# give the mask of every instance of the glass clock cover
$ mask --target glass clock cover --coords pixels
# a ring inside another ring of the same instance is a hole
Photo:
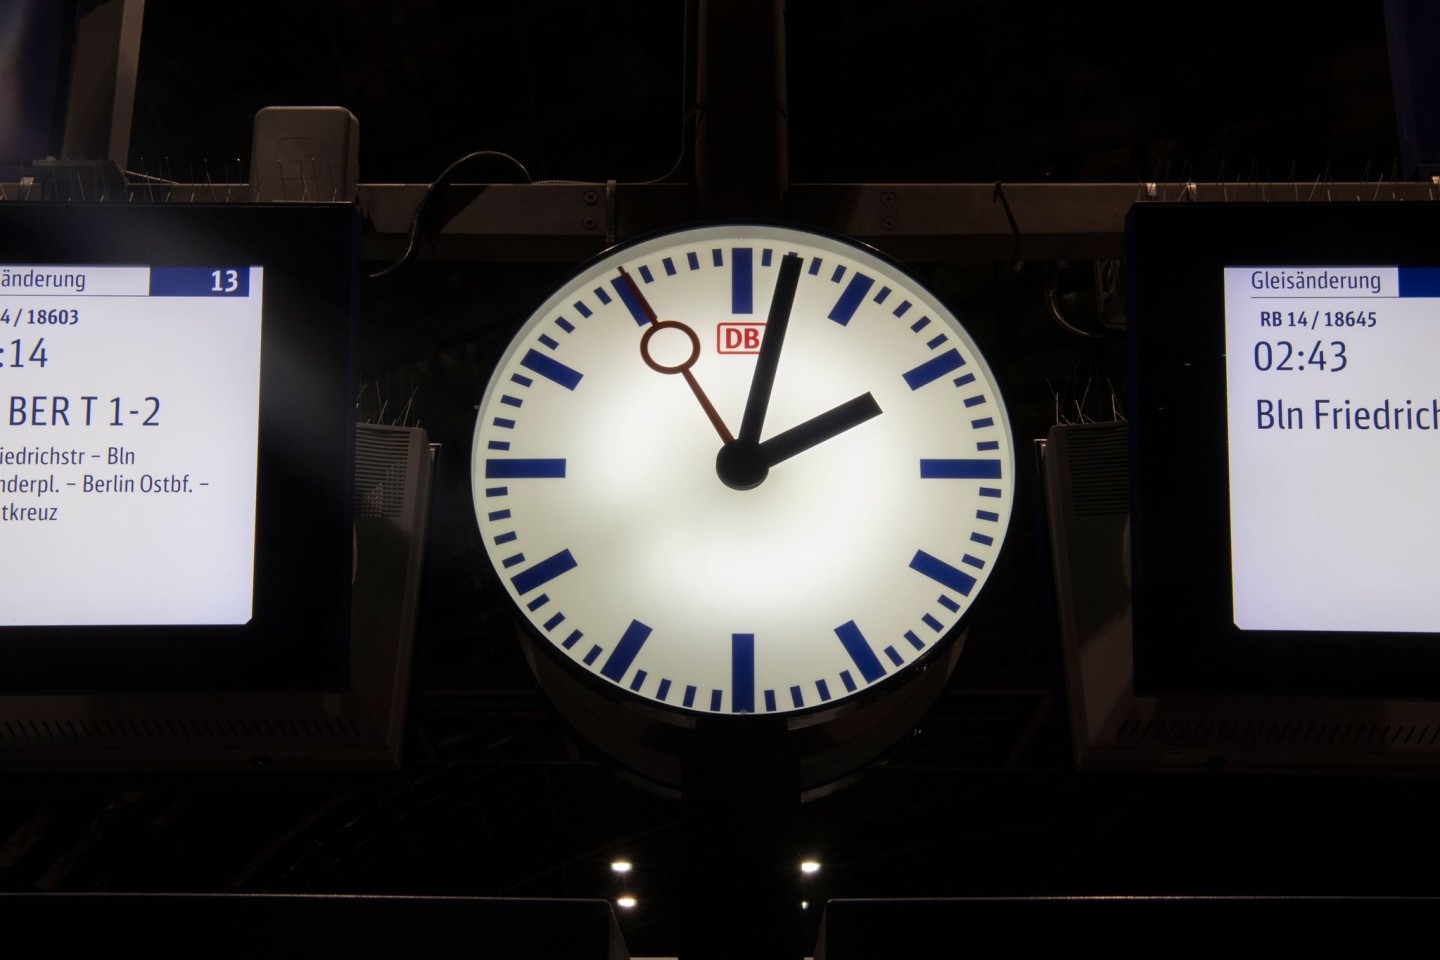
[[[900,268],[866,247],[826,234],[777,225],[723,224],[678,230],[614,248],[581,268],[532,314],[504,353],[479,407],[472,457],[473,500],[486,549],[501,582],[538,638],[574,669],[626,696],[682,711],[723,714],[787,713],[830,706],[914,668],[960,624],[994,568],[1013,506],[1014,454],[1008,419],[993,375],[967,332],[943,304]]]

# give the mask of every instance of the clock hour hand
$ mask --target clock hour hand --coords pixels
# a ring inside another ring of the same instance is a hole
[[[763,337],[751,382],[738,440],[758,444],[768,408],[781,352],[789,321],[802,264],[801,257],[791,253],[785,255],[780,265]]]
[[[869,392],[835,407],[775,436],[758,446],[766,467],[773,466],[840,434],[882,413],[881,408]]]
[[[734,439],[712,403],[692,373],[691,368],[699,357],[700,345],[698,335],[687,325],[677,321],[660,321],[634,280],[622,266],[618,273],[649,323],[641,339],[640,348],[643,361],[654,371],[667,374],[681,374],[723,443],[732,443]],[[686,359],[678,364],[665,364],[655,359],[650,350],[651,340],[656,333],[668,329],[680,330],[690,341],[690,351]]]
[[[842,433],[880,414],[882,410],[871,394],[866,393],[826,411],[759,444],[736,441],[725,445],[716,457],[717,474],[722,482],[734,489],[743,490],[755,488],[766,479],[769,468]]]

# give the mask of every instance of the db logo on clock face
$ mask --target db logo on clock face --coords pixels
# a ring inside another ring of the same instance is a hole
[[[755,714],[821,710],[907,674],[954,637],[996,565],[1011,513],[1016,458],[1008,418],[994,376],[973,339],[943,302],[895,263],[845,238],[774,224],[723,224],[639,238],[583,266],[534,311],[501,358],[479,409],[471,458],[477,524],[497,579],[544,648],[599,690],[681,711],[715,714]]]
[[[719,323],[717,327],[717,352],[723,354],[759,354],[765,324],[739,323]]]

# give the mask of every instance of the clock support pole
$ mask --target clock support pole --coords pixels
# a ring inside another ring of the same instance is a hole
[[[716,723],[698,717],[691,744],[682,762],[682,818],[684,833],[684,918],[681,960],[734,960],[798,960],[803,957],[800,873],[796,836],[800,798],[798,762],[783,719],[768,717],[743,718],[741,723]]]

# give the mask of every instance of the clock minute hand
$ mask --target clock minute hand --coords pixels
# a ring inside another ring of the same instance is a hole
[[[775,436],[759,445],[760,455],[767,469],[838,435],[884,412],[869,392],[835,407]]]
[[[758,443],[766,415],[794,300],[802,263],[800,256],[791,253],[785,255],[780,265],[763,337],[752,378],[738,438],[741,442]]]

